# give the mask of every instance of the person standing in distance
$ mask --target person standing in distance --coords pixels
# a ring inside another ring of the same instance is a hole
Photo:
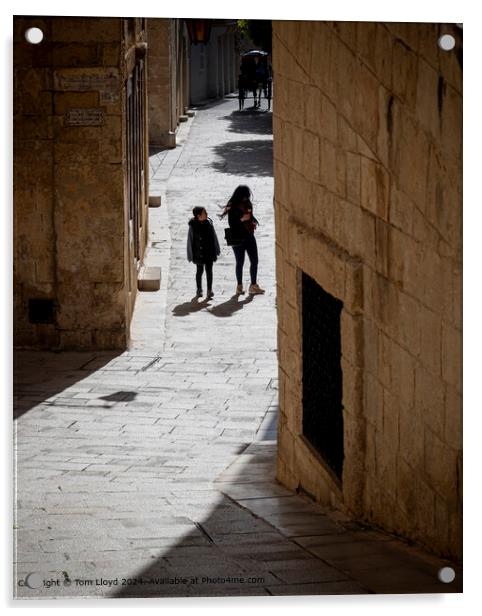
[[[250,275],[251,283],[248,290],[248,294],[261,294],[265,292],[257,283],[258,261],[258,255],[257,244],[255,236],[255,231],[259,223],[253,213],[253,206],[251,200],[251,191],[247,185],[239,185],[235,190],[225,207],[223,212],[220,216],[221,219],[227,215],[229,225],[236,240],[236,244],[232,246],[236,262],[235,272],[237,281],[236,294],[243,294],[243,269],[246,252],[250,261]]]

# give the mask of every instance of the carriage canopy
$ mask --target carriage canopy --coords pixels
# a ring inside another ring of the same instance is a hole
[[[251,50],[241,54],[240,71],[238,79],[239,105],[240,110],[244,108],[244,101],[248,96],[249,93],[253,92],[254,108],[260,108],[262,93],[268,102],[268,110],[270,109],[272,80],[272,71],[267,52],[260,50]]]

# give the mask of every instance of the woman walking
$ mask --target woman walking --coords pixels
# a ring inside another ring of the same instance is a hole
[[[206,273],[207,291],[207,297],[210,298],[214,295],[212,288],[213,276],[213,264],[220,253],[220,248],[216,233],[212,221],[208,217],[206,209],[198,206],[193,208],[193,218],[189,220],[189,226],[187,242],[187,257],[189,262],[193,262],[197,266],[196,275],[197,297],[202,297],[202,276],[205,268]]]
[[[240,185],[235,190],[219,218],[224,218],[227,214],[229,226],[235,239],[235,243],[232,246],[236,261],[236,277],[237,281],[236,294],[243,294],[243,269],[246,252],[250,261],[250,275],[251,283],[248,290],[248,294],[261,294],[265,292],[257,283],[258,259],[257,245],[255,235],[255,230],[259,223],[253,214],[253,206],[251,200],[251,192],[248,186],[244,185]]]

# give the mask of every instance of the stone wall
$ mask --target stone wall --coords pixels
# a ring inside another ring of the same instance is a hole
[[[153,18],[148,20],[148,88],[149,142],[151,146],[164,147],[175,147],[175,136],[177,127],[189,104],[188,77],[187,31],[183,19],[167,19]]]
[[[123,348],[127,345],[130,316],[136,291],[136,280],[129,288],[129,276],[128,202],[126,193],[125,86],[127,52],[139,37],[139,19],[129,30],[132,41],[125,46],[124,20],[117,18],[47,18],[19,17],[14,19],[14,255],[15,346],[52,349]],[[28,311],[32,299],[52,300],[54,309],[48,323],[33,323]],[[24,31],[33,26],[41,28],[45,37],[38,46],[25,41]]]
[[[273,22],[274,94],[274,144],[280,380],[280,404],[278,478],[292,488],[301,486],[317,499],[414,541],[438,553],[457,558],[461,556],[461,403],[462,113],[461,31],[457,26],[433,24],[286,22]],[[342,481],[337,481],[324,462],[302,435],[302,362],[301,275],[302,270],[343,303],[341,321],[345,458]],[[441,33],[453,34],[457,42],[454,51],[441,51],[437,43]]]

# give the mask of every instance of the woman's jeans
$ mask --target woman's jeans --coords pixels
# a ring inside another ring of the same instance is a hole
[[[256,284],[257,280],[258,258],[257,243],[254,235],[251,235],[245,239],[241,245],[236,246],[232,246],[236,261],[236,276],[238,285],[242,285],[243,269],[245,258],[245,254],[247,253],[250,260],[250,270],[251,284]]]
[[[206,271],[207,287],[208,291],[212,290],[213,274],[213,262],[208,262],[204,264],[196,264],[197,268],[196,275],[196,282],[198,290],[202,289],[202,276],[205,267]]]

